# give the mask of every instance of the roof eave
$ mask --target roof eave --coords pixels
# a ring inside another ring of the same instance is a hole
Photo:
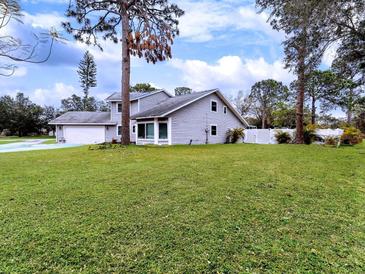
[[[190,101],[174,109],[160,115],[160,117],[165,117],[172,113],[173,113],[193,103],[200,100],[201,99],[206,97],[207,96],[211,95],[211,94],[219,91],[218,89],[214,89],[201,96]]]
[[[148,116],[146,117],[131,117],[131,120],[135,120],[148,119],[162,118],[165,116]]]
[[[57,122],[51,122],[47,124],[52,125],[103,125],[107,126],[109,125],[113,126],[111,125],[115,125],[118,123],[113,123],[109,122],[105,123],[81,123],[83,122],[73,123]]]
[[[231,104],[224,96],[220,91],[219,89],[214,89],[209,92],[182,105],[174,109],[157,116],[137,117],[133,117],[130,119],[137,120],[146,119],[163,118],[185,107],[210,95],[214,93],[216,93],[218,96],[227,106],[234,114],[240,121],[241,123],[247,127],[249,127],[250,126],[248,122],[243,118]]]
[[[159,118],[163,118],[174,112],[178,111],[178,110],[195,102],[215,92],[219,90],[217,89],[213,89],[215,90],[211,90],[210,92],[203,95],[190,101],[189,101],[182,105],[160,115],[156,116],[150,116],[138,118],[133,118],[134,120],[139,119],[144,119]]]

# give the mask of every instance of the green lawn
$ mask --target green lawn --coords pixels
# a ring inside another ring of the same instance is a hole
[[[109,150],[89,150],[85,147],[56,150],[0,154],[0,272],[106,273],[115,272],[199,273],[224,272],[284,272],[288,273],[341,272],[362,273],[365,267],[365,145],[335,149],[318,146],[274,145],[214,145],[210,146],[181,146],[165,148],[145,147],[132,147]]]
[[[13,143],[20,142],[23,140],[16,139],[12,140],[14,139],[0,139],[0,145],[8,144]]]

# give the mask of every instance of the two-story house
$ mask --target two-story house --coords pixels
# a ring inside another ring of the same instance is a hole
[[[226,131],[231,128],[245,128],[249,125],[239,114],[219,90],[215,89],[181,96],[173,96],[163,90],[147,93],[130,93],[131,128],[130,133],[131,141],[137,144],[154,144],[158,145],[224,143],[226,139]],[[68,112],[57,118],[50,123],[56,126],[57,141],[76,144],[90,144],[108,142],[115,140],[119,141],[121,137],[121,120],[122,102],[120,93],[114,93],[106,99],[111,108],[111,112]]]

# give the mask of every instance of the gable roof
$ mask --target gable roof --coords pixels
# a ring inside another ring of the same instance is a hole
[[[163,92],[170,97],[173,97],[169,93],[164,90],[160,89],[162,90],[158,90],[151,92],[130,92],[130,101],[133,101],[150,96],[158,93]],[[115,92],[104,100],[112,102],[115,101],[122,101],[121,93],[120,92]]]
[[[168,99],[160,103],[154,107],[145,111],[136,114],[130,118],[136,120],[141,119],[152,118],[165,117],[172,113],[201,99],[211,94],[215,93],[225,104],[234,114],[241,122],[247,126],[250,126],[247,122],[234,108],[218,89],[214,89],[205,91],[198,92],[194,92],[190,94],[180,96],[176,96]]]
[[[74,111],[70,111],[58,117],[50,122],[49,124],[54,125],[77,125],[81,124],[86,125],[116,125],[116,123],[112,122],[111,121],[110,116],[110,112],[86,112]]]

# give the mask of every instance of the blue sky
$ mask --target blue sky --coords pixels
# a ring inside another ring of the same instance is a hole
[[[180,21],[181,36],[176,39],[173,48],[173,59],[156,65],[148,64],[142,59],[132,59],[132,84],[143,82],[148,82],[159,88],[164,88],[172,93],[176,86],[187,86],[197,91],[206,89],[219,88],[228,96],[234,96],[239,90],[248,91],[256,81],[271,78],[288,83],[294,78],[292,74],[283,69],[282,62],[283,53],[281,45],[284,35],[271,29],[270,25],[266,22],[267,17],[265,13],[257,14],[253,1],[249,0],[174,0],[187,13]],[[87,46],[76,42],[66,35],[60,26],[60,22],[65,21],[64,14],[69,0],[22,0],[21,5],[24,12],[23,24],[12,23],[6,31],[12,33],[25,40],[29,39],[32,33],[42,33],[54,27],[62,33],[67,40],[63,43],[56,43],[51,57],[47,63],[37,65],[33,64],[18,64],[18,69],[15,75],[9,78],[1,78],[0,87],[0,95],[8,94],[13,95],[19,91],[24,93],[37,103],[58,106],[61,99],[69,96],[73,93],[81,94],[76,71],[78,63],[85,51],[89,49],[95,57],[98,71],[98,86],[92,90],[90,94],[102,100],[111,93],[120,90],[120,45],[116,45],[110,42],[105,42],[103,52],[96,48]],[[323,63],[328,63],[331,56],[326,56]],[[40,56],[46,52],[46,47],[39,51]]]

